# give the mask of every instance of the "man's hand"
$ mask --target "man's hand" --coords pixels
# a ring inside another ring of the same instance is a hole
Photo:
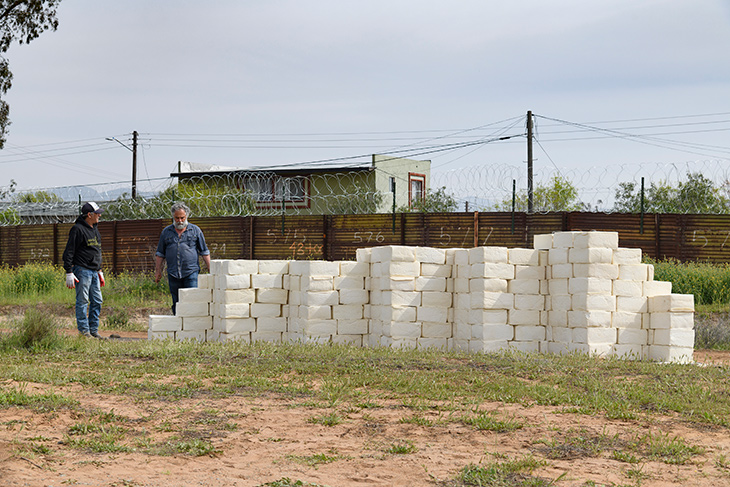
[[[98,271],[98,274],[100,283],[100,287],[104,287],[105,285],[105,281],[104,276],[102,271]]]
[[[79,281],[75,274],[71,273],[67,273],[66,276],[66,287],[70,289],[76,288],[75,287],[75,283]]]
[[[161,271],[156,270],[155,273],[154,278],[156,283],[160,283],[159,282],[161,279]]]

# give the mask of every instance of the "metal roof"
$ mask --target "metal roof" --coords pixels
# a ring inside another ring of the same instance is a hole
[[[294,174],[331,173],[356,172],[373,170],[373,165],[369,162],[364,162],[334,165],[335,164],[299,164],[272,166],[256,166],[243,168],[237,167],[229,167],[214,165],[186,162],[180,161],[178,172],[171,173],[170,177],[188,177],[208,175],[224,175],[233,173],[242,174],[281,174],[290,175]]]

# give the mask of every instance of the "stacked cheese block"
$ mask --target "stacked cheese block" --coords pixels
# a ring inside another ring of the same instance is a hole
[[[481,351],[486,352],[512,348],[522,351],[546,351],[545,304],[546,284],[544,280],[545,267],[540,265],[540,251],[532,249],[508,249],[504,247],[480,247],[471,249],[454,249],[454,313],[454,331],[453,348],[472,352]]]
[[[201,342],[209,341],[216,339],[212,335],[212,325],[211,306],[213,282],[213,275],[201,275],[198,288],[179,289],[180,301],[176,304],[176,316],[150,316],[149,337],[159,339],[195,340]]]
[[[331,341],[332,336],[337,334],[337,324],[333,316],[333,307],[339,304],[339,297],[334,288],[334,278],[339,275],[340,267],[340,262],[306,261],[293,261],[290,266],[289,334],[288,341],[327,342]]]
[[[342,261],[340,265],[340,275],[334,278],[334,288],[338,294],[338,305],[333,308],[333,317],[337,323],[337,334],[332,337],[332,341],[336,343],[346,343],[358,346],[363,346],[367,345],[369,330],[369,299],[368,284],[370,280],[369,273],[369,263],[360,261]]]
[[[653,281],[653,266],[641,263],[641,253],[639,249],[618,248],[618,234],[611,232],[562,232],[551,235],[535,236],[535,247],[549,252],[546,273],[549,285],[548,305],[548,351],[552,353],[571,351],[665,361],[688,361],[692,359],[694,339],[693,322],[694,300],[692,295],[671,294],[671,282]]]
[[[211,334],[214,341],[222,341],[239,340],[250,342],[251,333],[256,331],[256,321],[251,314],[251,305],[255,302],[256,292],[251,286],[252,275],[258,275],[258,261],[237,260],[211,261],[211,274],[214,280],[213,299],[211,306],[211,313],[213,317],[213,326]]]
[[[288,307],[289,271],[290,261],[280,260],[258,260],[259,269],[258,274],[251,274],[251,286],[255,292],[255,299],[251,305],[251,316],[255,321],[255,330],[251,332],[251,341],[265,341],[279,343],[283,342],[287,337]]]
[[[291,263],[289,314],[289,341],[301,341],[309,343],[346,343],[358,346],[362,346],[368,333],[368,323],[365,317],[365,308],[368,301],[368,294],[365,283],[369,269],[367,263],[357,262],[295,261]]]
[[[360,252],[357,256],[370,263],[370,331],[369,344],[395,347],[418,348],[446,348],[452,335],[452,325],[449,317],[452,304],[452,293],[447,291],[447,281],[451,278],[452,266],[447,263],[446,250],[422,247],[387,246]]]
[[[490,352],[509,348],[529,352],[566,353],[577,352],[667,361],[691,361],[694,337],[693,324],[694,296],[671,294],[671,283],[653,281],[653,267],[641,263],[641,250],[619,248],[617,232],[562,232],[535,236],[535,249],[509,249],[505,247],[481,247],[469,249],[439,249],[419,247],[389,246],[358,250],[356,262],[235,260],[212,261],[210,276],[201,275],[199,288],[181,290],[176,316],[150,316],[150,338],[194,339],[201,341],[296,341],[318,343],[344,343],[361,346],[456,349],[472,352]]]

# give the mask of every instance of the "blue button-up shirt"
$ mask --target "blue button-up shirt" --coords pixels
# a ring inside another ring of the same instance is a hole
[[[200,272],[200,267],[198,261],[198,256],[209,255],[210,252],[206,245],[203,233],[199,227],[189,222],[186,230],[179,236],[173,225],[169,225],[162,231],[156,252],[156,255],[166,259],[168,274],[175,278],[182,279],[196,272]]]

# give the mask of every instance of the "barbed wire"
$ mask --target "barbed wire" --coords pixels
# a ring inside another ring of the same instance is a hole
[[[303,173],[285,176],[275,172],[235,172],[178,178],[164,178],[139,181],[137,198],[131,199],[129,182],[18,190],[13,187],[0,188],[0,226],[74,222],[83,203],[92,199],[104,207],[104,220],[166,219],[170,217],[170,207],[174,201],[185,201],[195,217],[232,216],[255,216],[386,213],[393,210],[393,196],[387,184],[390,174],[363,170],[337,173]],[[705,160],[667,164],[657,163],[578,168],[545,167],[535,171],[533,178],[534,212],[560,211],[640,212],[641,184],[644,180],[645,212],[697,213],[730,213],[730,165],[728,160]],[[431,172],[426,198],[444,198],[440,205],[430,206],[445,211],[508,211],[512,210],[513,188],[516,211],[525,211],[527,199],[527,175],[525,166],[494,164]],[[398,179],[396,186],[396,211],[408,211],[415,198],[409,181]]]

